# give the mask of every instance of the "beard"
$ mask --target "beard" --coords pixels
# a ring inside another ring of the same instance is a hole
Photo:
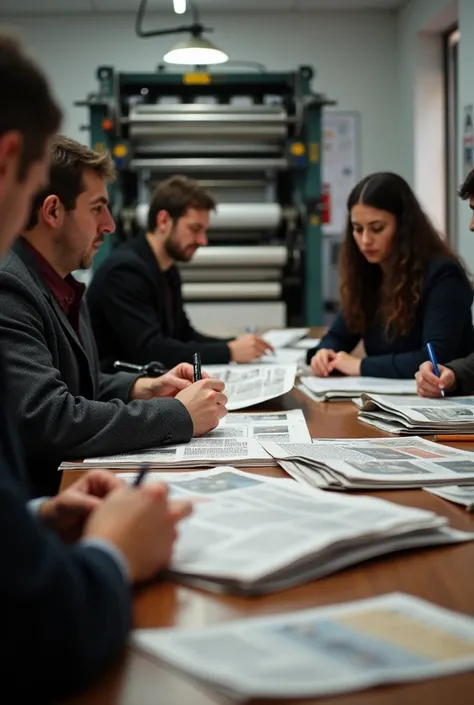
[[[165,240],[164,245],[165,249],[169,257],[178,262],[187,262],[191,260],[198,247],[191,245],[184,248],[180,247],[177,243],[173,241],[172,237],[169,237]]]

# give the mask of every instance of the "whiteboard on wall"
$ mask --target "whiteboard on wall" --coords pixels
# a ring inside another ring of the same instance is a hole
[[[347,213],[346,208],[347,199],[351,190],[361,178],[360,173],[360,114],[352,111],[340,111],[324,110],[322,124],[323,140],[322,181],[326,194],[329,198],[329,222],[322,224],[323,235],[337,235],[342,236],[345,226]]]

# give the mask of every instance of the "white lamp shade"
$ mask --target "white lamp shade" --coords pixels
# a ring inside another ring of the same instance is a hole
[[[163,60],[167,63],[186,65],[207,65],[225,63],[229,58],[226,53],[218,48],[211,42],[201,37],[194,37],[192,36],[187,39],[178,43],[169,51],[164,55]]]

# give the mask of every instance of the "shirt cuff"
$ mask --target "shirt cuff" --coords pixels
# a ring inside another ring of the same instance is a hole
[[[130,583],[130,576],[129,567],[124,555],[115,545],[108,541],[100,538],[89,537],[80,540],[78,544],[84,547],[92,547],[104,552],[114,561],[122,574],[125,582]]]
[[[51,498],[49,497],[40,497],[31,500],[27,502],[28,509],[33,516],[37,517],[39,513],[39,510],[42,505]]]

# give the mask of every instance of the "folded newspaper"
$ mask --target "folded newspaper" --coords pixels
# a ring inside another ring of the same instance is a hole
[[[225,392],[228,398],[227,407],[229,411],[241,409],[278,397],[288,392],[293,388],[297,369],[297,363],[288,364],[258,365],[254,364],[242,365],[203,365],[203,370],[213,377],[224,381],[226,386]]]
[[[221,467],[212,470],[184,473],[154,473],[148,476],[147,482],[159,480],[169,483],[171,498],[191,499],[194,504],[194,513],[181,524],[170,575],[180,582],[212,591],[246,595],[269,593],[302,584],[374,557],[401,550],[454,543],[474,539],[474,534],[456,531],[449,527],[447,519],[432,512],[401,506],[381,499],[333,494],[305,487],[288,479],[277,479],[243,472],[231,467]],[[132,474],[124,477],[132,480]]]
[[[383,430],[397,435],[431,435],[447,433],[464,434],[474,434],[474,396],[458,397],[449,397],[442,399],[432,399],[415,396],[399,397],[369,394],[363,394],[360,405],[359,420]]]
[[[262,337],[268,343],[275,349],[291,347],[304,337],[309,333],[309,328],[288,328],[284,329],[271,329],[265,332]],[[313,345],[317,345],[316,341]]]
[[[279,442],[311,442],[310,435],[302,410],[289,410],[291,411],[268,413],[230,413],[222,420],[217,428],[205,436],[193,439],[191,443],[146,449],[129,453],[89,458],[80,463],[63,462],[59,469],[94,467],[106,467],[110,468],[131,467],[146,463],[156,468],[169,467],[179,468],[200,467],[208,467],[231,462],[239,467],[264,466],[275,464],[272,458],[263,449],[260,444],[260,440],[267,439]]]
[[[416,380],[398,380],[381,378],[363,377],[331,376],[327,378],[323,378],[312,376],[302,376],[298,388],[315,401],[321,402],[330,401],[342,401],[359,396],[364,393],[375,393],[391,395],[412,395],[416,393]]]
[[[340,489],[344,490],[420,488],[430,486],[474,484],[474,453],[449,447],[417,437],[408,439],[393,438],[371,439],[349,439],[313,440],[312,444],[262,442],[264,449],[277,460],[280,466],[297,481],[322,489]]]
[[[474,617],[454,612],[407,594],[391,593],[369,599],[257,618],[234,620],[229,623],[194,629],[139,629],[132,633],[132,645],[139,650],[166,662],[230,697],[240,700],[267,698],[277,699],[312,698],[365,689],[373,686],[423,680],[474,670]],[[400,702],[408,702],[408,697],[401,695]]]
[[[470,512],[474,512],[474,485],[462,487],[456,486],[441,487],[434,489],[425,488],[429,492],[442,498],[463,506]]]

